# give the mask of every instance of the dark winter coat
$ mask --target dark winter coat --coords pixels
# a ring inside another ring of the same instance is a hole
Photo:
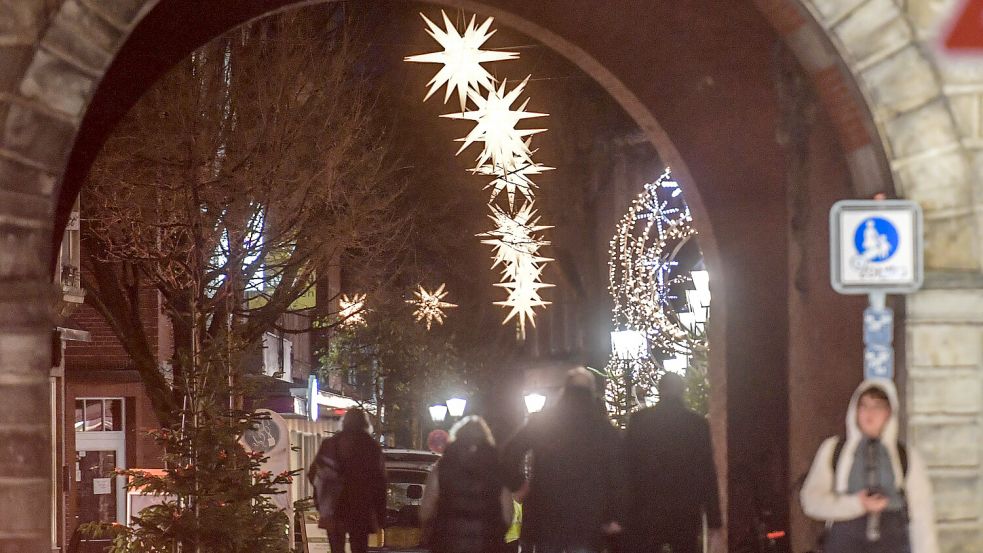
[[[385,520],[386,508],[386,484],[384,458],[380,445],[367,433],[359,431],[343,431],[323,441],[316,457],[329,456],[337,461],[342,484],[335,511],[335,529],[353,534],[365,534],[377,531]]]
[[[430,544],[434,553],[499,553],[503,546],[507,524],[503,518],[502,494],[505,486],[504,477],[495,448],[488,444],[470,447],[453,442],[448,448],[437,467],[438,492],[436,512],[432,522]]]
[[[529,493],[523,504],[522,539],[527,543],[543,546],[601,550],[605,539],[603,525],[620,520],[622,481],[619,458],[620,434],[611,424],[591,392],[582,388],[568,387],[557,405],[531,418],[505,446],[504,455],[510,488],[517,489],[523,481],[522,467],[526,452],[531,451],[533,459]]]
[[[702,525],[702,511],[706,513],[709,528],[719,528],[721,524],[717,479],[714,463],[708,423],[704,417],[686,408],[681,399],[666,397],[655,406],[635,412],[629,420],[624,447],[625,471],[628,476],[627,482],[629,514],[626,524],[629,533],[654,533],[663,535],[685,537],[698,535]]]

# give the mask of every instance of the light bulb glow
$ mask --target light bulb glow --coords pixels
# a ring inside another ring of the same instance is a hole
[[[547,398],[545,395],[538,393],[529,393],[524,396],[524,402],[528,413],[532,414],[542,411],[545,406]]]
[[[441,404],[429,406],[429,412],[431,417],[434,422],[441,422],[445,420],[448,413],[448,406]]]
[[[468,400],[458,397],[454,397],[446,401],[447,412],[453,417],[460,417],[464,414]]]

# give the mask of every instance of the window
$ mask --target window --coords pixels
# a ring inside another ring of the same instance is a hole
[[[77,398],[75,404],[75,432],[123,431],[122,398]]]

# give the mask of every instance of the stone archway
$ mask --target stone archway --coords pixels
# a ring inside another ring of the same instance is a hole
[[[953,119],[955,101],[943,93],[936,65],[922,53],[911,22],[894,1],[755,0],[770,25],[754,10],[731,2],[675,2],[672,10],[640,14],[627,1],[599,14],[571,2],[544,4],[507,0],[478,2],[447,0],[447,4],[485,12],[559,50],[597,80],[627,109],[683,180],[697,184],[694,205],[709,260],[729,282],[717,283],[713,333],[716,380],[726,392],[715,399],[716,414],[728,413],[728,400],[763,400],[767,409],[784,412],[790,399],[785,368],[787,336],[774,336],[775,345],[748,333],[748,326],[788,321],[787,297],[765,312],[779,318],[741,311],[770,301],[768,288],[785,288],[789,269],[781,257],[751,271],[744,260],[760,254],[756,247],[784,242],[766,234],[785,225],[784,192],[784,151],[770,139],[771,121],[778,118],[780,107],[771,93],[754,86],[769,79],[768,55],[780,35],[811,78],[828,118],[813,135],[832,129],[846,158],[842,163],[834,152],[818,166],[847,168],[837,179],[855,195],[894,190],[928,204],[930,253],[927,258],[938,289],[915,296],[909,310],[911,399],[915,415],[927,408],[925,421],[912,417],[912,432],[940,428],[972,436],[979,430],[980,400],[962,395],[956,421],[932,419],[947,407],[932,401],[940,392],[925,380],[937,366],[968,383],[979,383],[979,351],[959,348],[941,358],[928,354],[938,341],[980,338],[978,330],[963,334],[966,321],[977,321],[964,299],[978,301],[979,254],[974,211],[966,212],[975,178],[969,169],[966,144],[972,141]],[[38,551],[47,546],[47,522],[35,516],[47,508],[49,487],[46,464],[48,433],[46,423],[24,423],[23,413],[45,413],[52,288],[49,261],[52,239],[87,166],[74,162],[63,176],[68,159],[93,154],[78,146],[98,147],[101,141],[77,140],[76,133],[108,120],[92,98],[123,110],[178,56],[224,30],[277,8],[310,2],[295,0],[253,0],[222,3],[223,10],[201,15],[190,0],[47,1],[0,1],[0,19],[14,23],[0,29],[0,278],[0,430],[4,440],[0,488],[7,499],[0,536],[5,551]],[[709,59],[698,59],[679,48],[648,57],[649,68],[634,56],[657,42],[644,34],[665,29],[680,33],[679,40],[707,41]],[[769,439],[767,431],[752,432],[753,416],[730,417],[735,430],[718,436],[727,446],[726,456],[747,455]],[[761,198],[769,214],[751,234],[752,248],[733,237],[752,210],[745,196]],[[755,55],[738,74],[724,66],[729,57],[715,50],[739,45]],[[718,123],[713,129],[686,129],[686,110],[699,110]],[[764,361],[770,366],[748,382],[733,381],[734,371]],[[945,167],[946,185],[932,186],[924,167],[938,161]],[[980,479],[969,467],[946,477],[955,486]],[[750,152],[730,141],[743,135],[769,147]],[[652,69],[680,87],[669,95],[657,88]],[[674,74],[663,67],[687,62],[708,72]],[[890,40],[871,49],[866,34],[883,28]],[[980,526],[956,511],[957,532]],[[757,113],[734,115],[731,107],[744,101],[755,107]],[[762,395],[754,389],[778,377],[777,391]],[[143,56],[122,65],[120,60],[137,51]],[[830,138],[813,137],[828,151]],[[920,79],[904,75],[913,66]],[[964,247],[943,247],[951,239]],[[742,28],[741,42],[731,28]],[[113,73],[119,67],[138,73]]]

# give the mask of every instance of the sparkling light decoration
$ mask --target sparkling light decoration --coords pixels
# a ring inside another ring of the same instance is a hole
[[[678,183],[672,179],[671,170],[667,169],[654,183],[648,183],[621,220],[609,248],[609,289],[614,305],[612,321],[615,331],[632,331],[644,334],[651,355],[629,359],[612,357],[607,367],[608,383],[606,394],[611,412],[618,422],[624,423],[641,398],[654,397],[657,378],[666,371],[685,374],[695,351],[706,352],[706,337],[702,327],[707,318],[695,309],[686,312],[672,291],[694,282],[698,291],[686,295],[704,307],[709,304],[709,293],[705,271],[696,276],[681,270],[675,257],[696,234],[690,212],[681,196]]]
[[[366,324],[364,316],[366,294],[355,294],[350,297],[344,293],[339,301],[340,307],[339,316],[344,326],[352,327]]]
[[[443,51],[405,57],[405,61],[424,63],[440,63],[444,65],[428,84],[429,88],[425,100],[430,98],[441,86],[447,85],[444,101],[445,104],[454,91],[458,91],[462,112],[465,108],[468,92],[481,88],[492,89],[494,81],[491,75],[482,65],[483,63],[516,59],[520,54],[512,52],[481,50],[482,45],[497,31],[489,30],[494,18],[488,18],[478,27],[473,16],[462,34],[442,10],[444,29],[440,28],[425,16],[421,14],[428,27],[427,33],[443,47]]]
[[[449,302],[443,301],[448,293],[445,289],[445,284],[441,284],[435,291],[431,292],[427,291],[421,284],[415,293],[416,298],[405,302],[416,306],[414,313],[417,322],[424,321],[428,332],[432,327],[433,321],[443,325],[445,315],[444,309],[457,307],[457,305]]]
[[[502,324],[515,320],[519,339],[525,339],[527,322],[535,327],[535,309],[551,305],[541,297],[541,290],[553,286],[542,281],[543,266],[551,260],[540,253],[540,248],[550,245],[541,232],[553,227],[541,225],[533,207],[536,185],[530,178],[553,168],[532,161],[531,137],[546,130],[517,128],[524,120],[543,117],[548,114],[528,111],[529,98],[518,104],[530,77],[510,89],[507,82],[498,83],[482,64],[488,62],[517,59],[518,53],[482,50],[482,46],[496,32],[490,28],[492,19],[487,19],[478,27],[473,16],[464,31],[460,32],[442,11],[444,30],[423,16],[429,28],[427,32],[445,49],[441,52],[407,57],[407,61],[445,64],[430,82],[425,100],[446,84],[445,103],[456,90],[461,103],[461,112],[448,114],[441,117],[474,122],[474,127],[461,141],[457,156],[479,141],[482,146],[472,173],[495,177],[486,187],[492,189],[489,204],[495,229],[479,235],[484,243],[494,247],[493,268],[500,268],[503,277],[497,286],[507,291],[507,300],[494,302],[509,309]],[[504,191],[507,198],[507,208],[501,207],[497,200]],[[522,196],[523,203],[516,206],[517,196]]]
[[[532,163],[530,149],[526,138],[547,129],[517,129],[516,125],[525,119],[544,117],[546,113],[527,112],[528,98],[516,109],[512,110],[512,105],[517,101],[528,81],[528,77],[506,94],[507,81],[503,81],[502,85],[497,89],[491,88],[483,95],[472,90],[468,92],[468,97],[476,106],[476,110],[442,115],[441,117],[474,121],[476,125],[467,136],[458,140],[463,142],[457,153],[458,155],[475,142],[483,142],[484,146],[477,159],[477,168],[489,161],[496,167],[506,167]]]

